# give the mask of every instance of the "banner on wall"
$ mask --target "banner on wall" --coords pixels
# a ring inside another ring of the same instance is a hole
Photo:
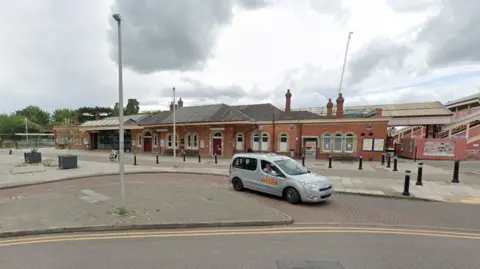
[[[445,142],[429,141],[424,143],[424,150],[423,154],[427,156],[455,156],[454,149],[455,142]]]

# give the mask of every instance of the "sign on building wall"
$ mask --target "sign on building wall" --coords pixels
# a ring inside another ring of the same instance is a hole
[[[161,147],[165,147],[165,143],[164,139],[160,139],[160,145]]]
[[[426,141],[424,145],[424,150],[423,154],[429,156],[455,156],[454,149],[454,142],[444,142],[430,141]]]
[[[384,151],[385,141],[385,139],[374,139],[374,144],[373,151],[380,152],[378,151],[382,152]]]
[[[205,148],[205,144],[204,140],[200,140],[200,148],[204,149]]]
[[[380,152],[384,151],[385,141],[385,139],[378,139],[364,138],[362,141],[362,150],[365,151],[371,151]]]
[[[362,144],[362,150],[365,151],[373,151],[373,139],[365,138],[364,137]]]

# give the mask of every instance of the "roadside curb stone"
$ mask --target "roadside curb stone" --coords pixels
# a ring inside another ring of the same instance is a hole
[[[268,221],[232,221],[210,222],[175,223],[140,224],[122,225],[106,225],[84,226],[78,226],[40,229],[23,230],[4,232],[0,233],[0,238],[41,235],[49,234],[70,233],[90,232],[113,231],[151,230],[155,229],[159,230],[176,229],[214,228],[239,227],[264,226],[274,226],[289,225],[294,223],[293,218],[283,213],[282,214],[285,218],[285,220]]]

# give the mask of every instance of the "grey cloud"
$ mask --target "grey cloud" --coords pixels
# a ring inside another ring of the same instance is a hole
[[[97,0],[72,1],[45,0],[40,3],[24,1],[3,1],[0,10],[0,32],[7,33],[0,38],[0,49],[2,53],[2,62],[0,62],[0,70],[10,70],[0,75],[0,107],[7,111],[11,111],[22,108],[28,105],[37,105],[49,111],[62,107],[77,108],[81,106],[100,105],[114,105],[116,93],[116,75],[114,67],[108,60],[108,53],[102,51],[101,45],[105,38],[105,28],[104,11]]]
[[[310,5],[314,10],[320,14],[326,14],[333,15],[340,21],[345,22],[345,21],[349,16],[350,15],[349,10],[342,5],[343,0],[334,0],[336,1],[328,0],[311,0]]]
[[[176,95],[179,97],[192,99],[213,100],[220,100],[228,102],[246,97],[251,98],[256,98],[263,99],[268,97],[268,93],[265,94],[260,92],[256,92],[250,93],[241,87],[237,85],[232,85],[220,87],[211,85],[192,79],[188,78],[184,78],[183,81],[182,86],[176,87]],[[158,94],[159,96],[164,97],[172,95],[172,88],[163,88]]]
[[[398,12],[424,12],[435,7],[441,6],[443,4],[444,0],[416,0],[412,1],[400,0],[386,0],[386,4],[394,10]]]
[[[238,0],[240,5],[248,9],[257,9],[265,7],[269,4],[267,1],[263,0]]]
[[[238,3],[234,0],[153,0],[136,1],[128,0],[115,0],[112,8],[113,12],[119,12],[123,18],[122,25],[123,58],[125,66],[142,73],[150,73],[165,70],[193,70],[202,69],[206,61],[210,56],[221,26],[229,24],[233,15],[232,8],[237,3],[247,8],[260,8],[266,5],[264,1],[242,0]],[[113,19],[109,19],[112,29],[109,33],[109,38],[113,49],[111,55],[112,59],[116,61],[117,57],[117,46],[116,23]]]
[[[404,68],[404,60],[413,50],[404,44],[399,44],[387,39],[375,39],[367,44],[356,53],[352,58],[353,58],[348,65],[347,73],[349,74],[348,80],[350,84],[355,84],[361,82],[375,70],[396,70]]]
[[[431,67],[442,67],[457,63],[471,63],[480,61],[480,36],[477,34],[480,33],[480,1],[464,0],[450,0],[445,2],[440,12],[429,20],[418,35],[417,42],[426,42],[431,46],[431,50],[429,54],[428,63]]]

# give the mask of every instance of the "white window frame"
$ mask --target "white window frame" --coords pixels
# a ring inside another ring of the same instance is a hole
[[[328,133],[323,133],[321,137],[321,141],[322,149],[321,147],[322,152],[332,152],[332,134]],[[326,149],[325,146],[325,138],[328,137],[329,139],[328,146],[329,144],[329,149]]]
[[[288,152],[289,148],[289,135],[286,133],[280,133],[278,143],[279,146],[278,149],[279,152]],[[285,142],[281,142],[282,138],[285,138],[286,136],[287,141]],[[285,148],[283,149],[282,150],[282,146],[283,144]]]
[[[245,142],[245,135],[242,133],[237,133],[235,137],[235,146],[236,150],[244,150]],[[238,142],[238,138],[241,137],[242,139],[242,141],[240,142]],[[239,144],[240,143],[242,144]],[[239,146],[240,145],[242,146]]]
[[[169,133],[167,135],[167,148],[171,149],[173,145],[173,134]],[[178,148],[178,133],[176,136],[175,142],[176,146],[175,148],[179,149]]]
[[[333,152],[339,153],[343,152],[343,145],[344,147],[343,139],[343,135],[340,133],[335,133],[333,137],[334,138],[333,141]],[[336,147],[336,140],[339,136],[340,140],[340,150],[337,150]]]
[[[137,147],[141,147],[143,143],[142,142],[142,134],[137,134]]]
[[[152,143],[154,148],[158,148],[158,134],[154,133],[152,139],[153,139],[153,143]]]
[[[259,151],[260,149],[260,140],[261,138],[260,133],[255,133],[253,134],[252,135],[252,150],[255,151]],[[258,138],[258,142],[255,142],[255,138],[257,137]]]
[[[261,151],[269,151],[270,149],[270,137],[269,133],[265,132],[262,132],[260,137],[261,141],[260,146]],[[265,137],[267,138],[267,142],[264,142],[263,139]]]
[[[187,133],[184,138],[185,140],[185,149],[191,149],[192,147],[192,135],[189,133]]]
[[[347,133],[346,135],[345,133],[345,141],[344,152],[347,153],[353,153],[355,152],[356,144],[356,138],[355,134],[351,133]],[[347,149],[347,143],[348,145],[347,139],[348,139],[351,138],[352,140],[352,149],[350,150]]]
[[[191,133],[192,143],[192,149],[198,149],[199,147],[199,142],[198,135],[197,133],[193,133],[192,135]]]

